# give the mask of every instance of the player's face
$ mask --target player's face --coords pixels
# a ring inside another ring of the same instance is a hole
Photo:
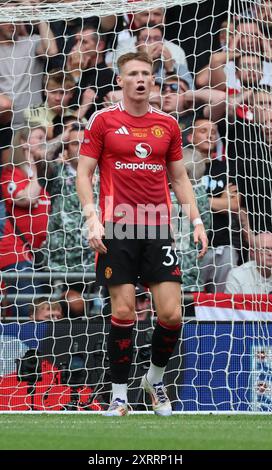
[[[150,92],[155,80],[152,74],[152,68],[150,64],[137,60],[132,60],[123,65],[123,66],[119,76],[117,78],[118,85],[123,89],[124,98],[135,102],[141,102],[148,101],[149,99]]]

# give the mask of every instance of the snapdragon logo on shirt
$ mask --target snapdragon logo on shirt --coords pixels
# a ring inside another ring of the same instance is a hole
[[[163,165],[159,164],[154,164],[142,162],[140,163],[133,163],[135,162],[129,163],[124,163],[120,161],[116,161],[115,164],[115,169],[118,170],[130,170],[134,171],[141,170],[147,171],[146,170],[154,172],[161,171],[165,170],[164,169]]]
[[[160,164],[146,163],[143,161],[139,163],[136,162],[126,163],[120,161],[116,161],[115,164],[115,169],[118,170],[130,170],[134,171],[141,170],[148,170],[154,172],[161,171],[165,170],[164,169],[163,165]],[[150,145],[146,143],[140,143],[136,145],[135,150],[135,154],[139,159],[143,160],[150,156],[152,152],[152,149]]]

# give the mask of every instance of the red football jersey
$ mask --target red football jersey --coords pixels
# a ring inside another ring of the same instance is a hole
[[[39,248],[46,237],[47,233],[48,217],[50,206],[50,201],[49,194],[42,188],[38,199],[36,203],[30,207],[20,207],[14,203],[14,198],[18,192],[24,189],[29,183],[29,178],[24,171],[17,167],[14,168],[10,167],[3,169],[1,177],[2,196],[5,201],[8,214],[5,223],[3,235],[0,240],[0,268],[31,258],[31,254],[27,253],[28,247],[24,247],[24,242],[19,235],[14,232],[14,227],[8,215],[12,214],[19,230],[32,248]]]
[[[152,225],[170,223],[170,198],[166,168],[167,162],[182,160],[180,128],[173,117],[151,107],[144,116],[136,117],[128,114],[121,103],[97,112],[91,117],[85,131],[85,137],[79,154],[97,159],[100,172],[100,206],[102,213],[102,221],[125,222],[131,224],[139,224]]]

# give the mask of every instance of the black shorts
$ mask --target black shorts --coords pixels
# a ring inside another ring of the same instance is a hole
[[[158,227],[155,238],[136,238],[136,237],[120,239],[114,236],[107,239],[107,232],[103,242],[108,250],[107,254],[99,254],[97,258],[96,273],[97,285],[109,286],[129,283],[135,285],[140,282],[141,284],[146,285],[167,281],[177,282],[181,283],[181,274],[178,257],[176,251],[175,243],[168,226],[166,232],[166,237],[162,238]],[[147,235],[148,227],[144,227],[144,230]]]

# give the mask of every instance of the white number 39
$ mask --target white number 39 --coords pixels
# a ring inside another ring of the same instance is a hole
[[[162,250],[166,250],[166,252],[165,256],[166,260],[164,262],[163,260],[163,265],[168,266],[172,266],[173,264],[177,265],[179,264],[178,255],[177,257],[176,249],[173,250],[174,252],[175,258],[172,253],[171,254],[172,249],[171,246],[164,246],[163,245]]]

